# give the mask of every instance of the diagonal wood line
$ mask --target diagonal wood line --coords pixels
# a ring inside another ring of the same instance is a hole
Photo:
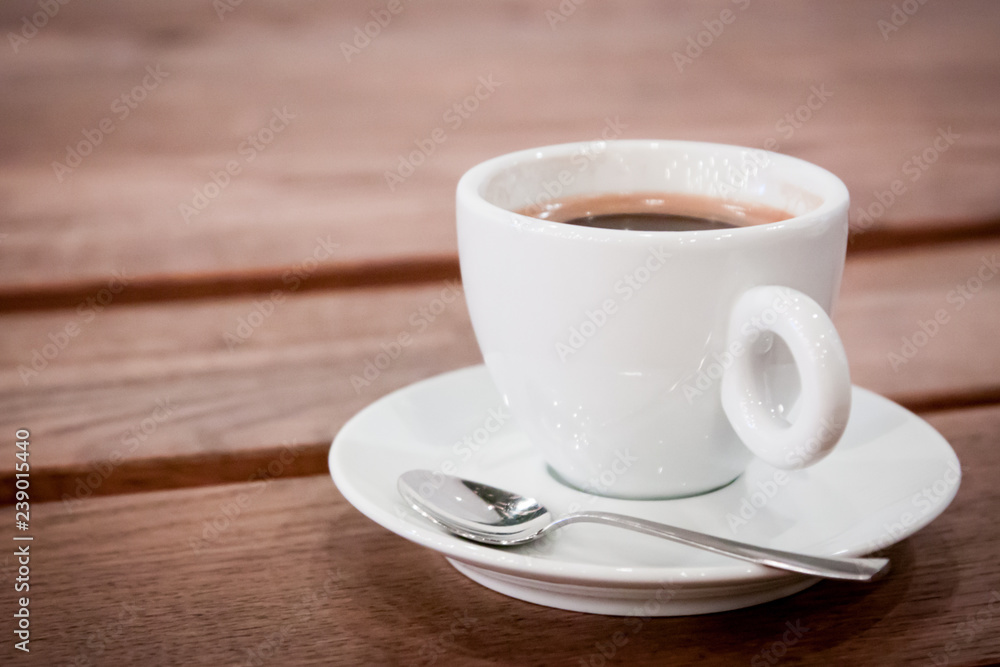
[[[183,274],[145,277],[130,281],[118,294],[114,295],[109,306],[154,302],[179,301],[266,294],[275,290],[297,292],[411,285],[460,278],[458,259],[453,253],[434,256],[347,262],[318,269],[292,289],[287,281],[288,269],[283,267],[256,271]],[[865,253],[894,251],[1000,237],[1000,220],[985,220],[906,230],[876,230],[852,234],[848,247],[848,256]],[[80,282],[32,286],[7,285],[0,288],[0,313],[49,310],[77,307],[107,288],[107,281],[89,280]]]
[[[326,441],[235,452],[202,453],[172,457],[159,457],[121,461],[114,465],[110,460],[49,468],[31,468],[31,502],[60,501],[70,513],[82,502],[92,497],[251,482],[300,477],[327,473],[327,459],[330,443]],[[12,504],[14,500],[14,472],[5,472],[0,478],[0,504]]]
[[[31,478],[31,499],[35,502],[61,501],[69,513],[84,500],[91,497],[241,483],[328,474],[327,459],[330,443],[324,441],[238,452],[201,453],[175,457],[162,457],[121,461],[116,466],[105,461],[45,469],[33,468]],[[1000,406],[1000,384],[962,392],[892,397],[894,401],[919,414],[953,411],[988,406]],[[14,503],[14,472],[0,474],[0,506]]]
[[[890,252],[894,250],[933,246],[965,242],[982,239],[986,240],[1000,237],[1000,219],[988,219],[977,221],[956,222],[949,224],[940,224],[930,227],[905,228],[890,230],[881,229],[868,232],[853,230],[850,236],[847,251],[849,256],[860,253],[879,252]]]
[[[915,413],[922,414],[937,412],[950,411],[995,405],[1000,405],[1000,385],[975,388],[959,392],[905,396],[897,396],[891,399]]]
[[[328,268],[321,268],[294,283],[288,282],[289,268],[280,268],[249,272],[184,274],[144,277],[128,281],[124,288],[117,284],[118,293],[111,296],[109,306],[155,302],[179,301],[267,294],[276,290],[284,293],[418,284],[460,278],[457,256],[444,255],[422,258],[400,259],[342,263]],[[92,280],[83,282],[34,286],[0,286],[0,313],[49,310],[78,307],[108,288],[107,280]]]

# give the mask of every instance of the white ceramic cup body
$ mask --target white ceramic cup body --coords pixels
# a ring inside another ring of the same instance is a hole
[[[753,452],[779,467],[798,468],[820,460],[840,438],[849,411],[850,383],[842,347],[828,317],[842,276],[847,238],[848,193],[841,180],[819,167],[788,156],[734,146],[679,141],[631,140],[558,145],[513,153],[481,163],[462,176],[457,193],[458,242],[462,276],[473,327],[489,372],[516,420],[558,476],[589,492],[628,498],[677,497],[705,492],[729,483],[743,471]],[[582,227],[527,217],[514,212],[554,197],[649,191],[699,195],[784,209],[796,216],[786,221],[743,228],[686,232],[642,232]]]

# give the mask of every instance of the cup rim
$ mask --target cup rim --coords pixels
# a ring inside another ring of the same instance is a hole
[[[679,231],[645,231],[573,226],[572,238],[588,240],[622,242],[632,239],[684,242],[688,240],[738,238],[745,240],[754,235],[772,234],[781,229],[805,229],[828,220],[837,213],[847,213],[849,205],[849,192],[841,179],[826,169],[800,158],[759,148],[713,142],[653,139],[619,139],[574,142],[524,149],[491,158],[476,165],[465,172],[458,182],[456,196],[459,208],[466,207],[478,216],[497,221],[506,220],[511,226],[530,227],[532,231],[562,237],[567,236],[567,224],[517,213],[488,201],[481,192],[483,186],[504,170],[520,163],[572,156],[589,147],[602,146],[602,151],[617,148],[624,150],[644,149],[653,150],[717,149],[733,153],[752,153],[761,155],[807,174],[812,192],[823,198],[822,204],[813,209],[781,221],[732,228]]]

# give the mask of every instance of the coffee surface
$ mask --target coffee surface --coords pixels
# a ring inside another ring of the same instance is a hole
[[[523,209],[518,213],[547,220],[580,226],[639,231],[687,231],[734,228],[764,224],[790,219],[792,214],[765,205],[736,202],[705,196],[649,192],[615,193],[568,197],[549,201],[544,204]]]

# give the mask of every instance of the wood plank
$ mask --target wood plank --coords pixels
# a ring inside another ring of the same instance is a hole
[[[974,403],[987,399],[996,402],[1000,397],[1000,349],[996,344],[1000,323],[1000,241],[985,241],[862,255],[848,261],[834,319],[843,339],[851,364],[852,380],[915,409]]]
[[[88,321],[76,309],[8,314],[0,318],[0,433],[30,427],[37,442],[35,487],[49,499],[242,480],[288,445],[296,452],[295,470],[303,475],[325,470],[325,452],[334,434],[349,417],[376,398],[422,378],[480,361],[463,298],[444,304],[460,287],[444,281],[426,286],[333,292],[283,292],[280,302],[250,297],[110,306]],[[835,314],[851,363],[853,381],[917,409],[1000,401],[1000,349],[994,344],[1000,320],[1000,278],[988,280],[966,298],[959,289],[1000,254],[1000,241],[858,255],[848,262],[842,293]],[[368,385],[352,385],[352,376],[363,377],[367,363],[389,350],[401,334],[411,334],[410,344]],[[11,498],[13,459],[0,462],[3,498]],[[936,320],[945,320],[925,341],[920,324]],[[65,332],[68,325],[77,324],[80,333],[69,339]]]
[[[277,271],[301,261],[328,234],[338,246],[333,265],[454,255],[453,188],[461,172],[482,159],[517,148],[598,137],[617,121],[621,136],[710,140],[760,146],[773,138],[778,149],[816,162],[845,177],[853,195],[857,230],[949,228],[964,233],[997,227],[1000,207],[993,184],[1000,180],[1000,88],[993,84],[1000,59],[1000,7],[987,0],[923,4],[916,15],[883,37],[878,22],[891,19],[892,5],[855,1],[833,5],[815,0],[790,7],[738,2],[693,5],[655,2],[624,8],[589,2],[551,26],[552,7],[524,1],[473,5],[455,0],[408,5],[349,63],[341,51],[384,2],[241,5],[219,18],[211,3],[194,0],[158,5],[104,0],[62,6],[43,29],[0,59],[0,114],[6,130],[0,138],[0,281],[17,288],[99,284],[117,269],[135,276],[137,285],[181,275],[210,282],[220,273],[244,276]],[[447,138],[406,181],[390,192],[384,176],[440,126]],[[106,119],[114,129],[59,183],[53,166]],[[186,223],[180,211],[231,160],[241,172]],[[11,0],[0,7],[2,34],[16,33],[38,9],[35,0]],[[725,9],[734,19],[689,65],[674,62]],[[293,117],[265,148],[240,151],[240,145],[285,107]],[[492,75],[500,84],[466,119],[446,114]],[[132,109],[121,102],[158,65],[166,72]],[[904,189],[881,215],[876,197],[898,180]],[[814,87],[833,95],[812,111],[806,106]],[[914,173],[912,158],[928,150],[935,164]],[[936,152],[933,141],[949,127],[959,137]]]
[[[246,479],[256,466],[287,446],[295,450],[303,474],[325,469],[325,452],[338,428],[353,414],[380,395],[435,373],[480,361],[458,282],[442,281],[435,285],[400,289],[298,294],[287,292],[270,299],[236,299],[110,307],[87,323],[73,310],[6,316],[0,355],[7,360],[0,381],[2,420],[31,430],[39,446],[32,461],[38,492],[83,497],[98,492]],[[81,329],[50,362],[40,354],[57,352],[48,334],[59,341],[70,321]],[[35,375],[30,359],[48,362]],[[6,466],[4,485],[10,487],[12,464]]]
[[[946,654],[951,665],[988,664],[1000,658],[1000,633],[994,632],[1000,588],[1000,528],[991,511],[1000,503],[1000,406],[935,415],[931,421],[952,443],[963,462],[963,482],[953,505],[925,530],[887,551],[895,565],[888,578],[871,585],[824,582],[791,598],[748,609],[699,617],[650,619],[626,624],[624,619],[563,612],[509,599],[464,579],[440,557],[378,527],[348,505],[325,476],[87,500],[69,514],[60,502],[34,507],[30,594],[32,657],[45,663],[102,664],[464,664],[569,665],[600,664],[600,651],[622,630],[628,640],[608,662],[634,665],[745,664],[781,640],[787,622],[809,628],[782,659],[797,664],[918,664]],[[9,639],[0,651],[10,665],[15,652]],[[8,581],[15,567],[9,554],[3,563]]]

